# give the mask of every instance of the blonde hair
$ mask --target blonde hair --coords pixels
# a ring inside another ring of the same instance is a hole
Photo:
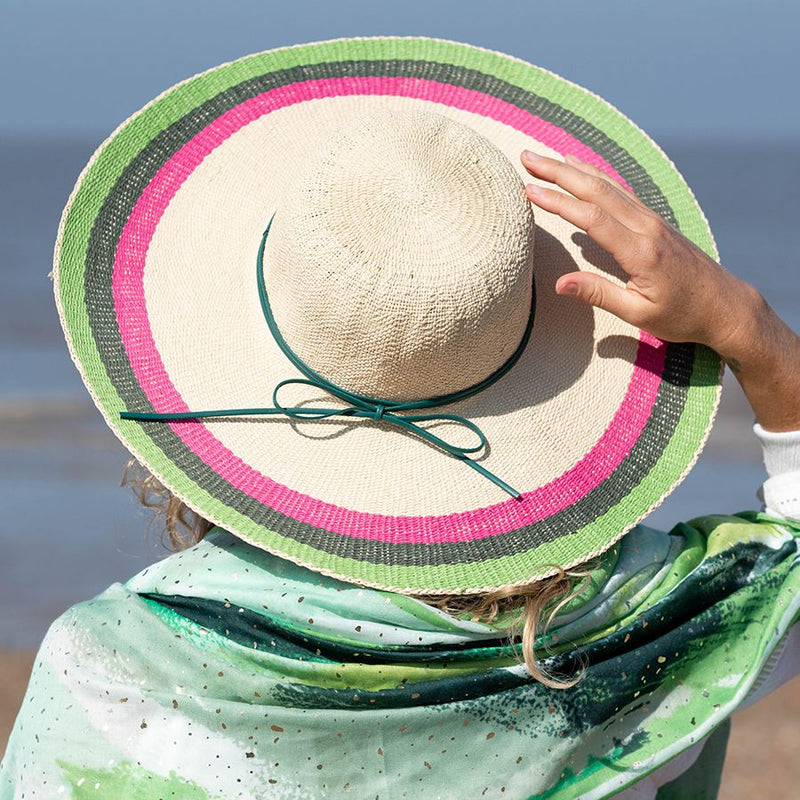
[[[130,487],[142,506],[153,512],[148,530],[155,524],[162,525],[161,540],[165,547],[175,552],[191,547],[203,539],[213,525],[187,506],[167,489],[148,471],[131,457],[124,469],[120,485]]]
[[[510,587],[483,594],[434,596],[417,596],[418,599],[438,609],[457,617],[469,616],[471,620],[488,624],[502,622],[498,627],[507,631],[509,642],[516,647],[518,640],[522,650],[517,652],[533,678],[551,688],[560,689],[570,688],[579,682],[583,674],[583,667],[570,678],[548,673],[537,659],[537,649],[549,653],[545,637],[548,629],[559,612],[589,586],[586,579],[592,571],[593,561],[568,570],[553,565],[554,575],[529,584]]]
[[[499,624],[499,629],[507,632],[509,641],[515,648],[521,644],[521,658],[533,678],[551,688],[564,689],[574,686],[582,678],[582,669],[570,678],[549,674],[537,659],[536,649],[548,651],[546,643],[542,643],[549,627],[560,611],[586,589],[594,563],[589,562],[567,570],[553,564],[554,575],[530,584],[506,588],[482,594],[438,595],[412,595],[417,599],[448,614],[478,622]],[[130,487],[142,505],[154,513],[150,523],[163,525],[162,543],[171,550],[178,551],[191,547],[201,541],[213,525],[187,506],[134,459],[130,459],[124,470],[121,485]]]

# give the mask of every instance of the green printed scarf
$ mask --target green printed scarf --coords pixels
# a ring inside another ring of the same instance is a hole
[[[797,616],[800,573],[795,534],[788,524],[757,514],[700,518],[664,534],[640,525],[608,553],[586,582],[582,594],[563,611],[541,644],[547,671],[567,676],[585,669],[576,687],[557,691],[532,680],[500,628],[447,616],[412,598],[342,583],[277,558],[218,530],[196,547],[168,558],[67,612],[53,625],[44,642],[0,774],[0,798],[181,798],[188,800],[279,798],[600,798],[612,796],[719,729],[745,697]],[[663,796],[690,797],[678,780]]]

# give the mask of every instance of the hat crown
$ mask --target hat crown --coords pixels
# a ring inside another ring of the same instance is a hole
[[[290,347],[318,374],[349,391],[394,401],[434,397],[471,386],[492,373],[510,357],[522,338],[529,317],[532,286],[533,216],[521,180],[505,156],[484,138],[463,125],[430,112],[385,113],[364,117],[357,126],[337,131],[309,159],[280,204],[267,243],[266,283],[277,325]]]

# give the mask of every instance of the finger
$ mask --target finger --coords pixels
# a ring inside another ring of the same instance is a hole
[[[634,231],[639,229],[643,208],[632,201],[627,192],[598,170],[598,174],[588,172],[568,163],[541,156],[525,151],[522,157],[522,163],[530,174],[557,185],[582,200],[593,203],[618,219]]]
[[[558,191],[529,183],[526,187],[526,196],[540,208],[557,215],[585,231],[598,244],[607,251],[620,263],[627,261],[637,251],[637,235],[617,219],[599,206],[576,198]]]
[[[628,323],[639,327],[648,303],[646,299],[637,293],[618,286],[602,276],[586,272],[575,272],[560,277],[556,284],[556,294],[575,297],[590,305],[608,311]]]
[[[654,213],[640,198],[631,191],[627,190],[596,166],[590,164],[571,154],[564,154],[565,161],[575,168],[588,174],[611,182],[623,191],[626,198],[633,204],[650,213]]]

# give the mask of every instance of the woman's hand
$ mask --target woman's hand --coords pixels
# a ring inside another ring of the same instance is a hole
[[[568,155],[565,163],[525,151],[521,161],[531,175],[566,190],[570,194],[533,184],[527,185],[527,196],[534,204],[569,221],[586,232],[615,259],[630,277],[624,288],[594,273],[578,272],[560,276],[555,289],[561,295],[573,295],[591,305],[602,308],[664,340],[677,342],[694,341],[714,348],[735,372],[762,427],[775,431],[800,429],[800,340],[774,313],[757,291],[725,270],[634,196],[596,168]]]
[[[577,272],[562,276],[555,287],[559,294],[574,295],[592,305],[602,308],[664,340],[677,342],[694,341],[714,347],[729,335],[729,329],[736,326],[736,316],[730,311],[742,303],[750,288],[721,267],[637,198],[596,168],[568,155],[566,163],[525,152],[521,161],[532,175],[566,189],[570,194],[532,184],[527,187],[528,198],[538,206],[560,216],[584,230],[602,247],[609,252],[630,277],[624,289],[601,276],[587,272]]]

